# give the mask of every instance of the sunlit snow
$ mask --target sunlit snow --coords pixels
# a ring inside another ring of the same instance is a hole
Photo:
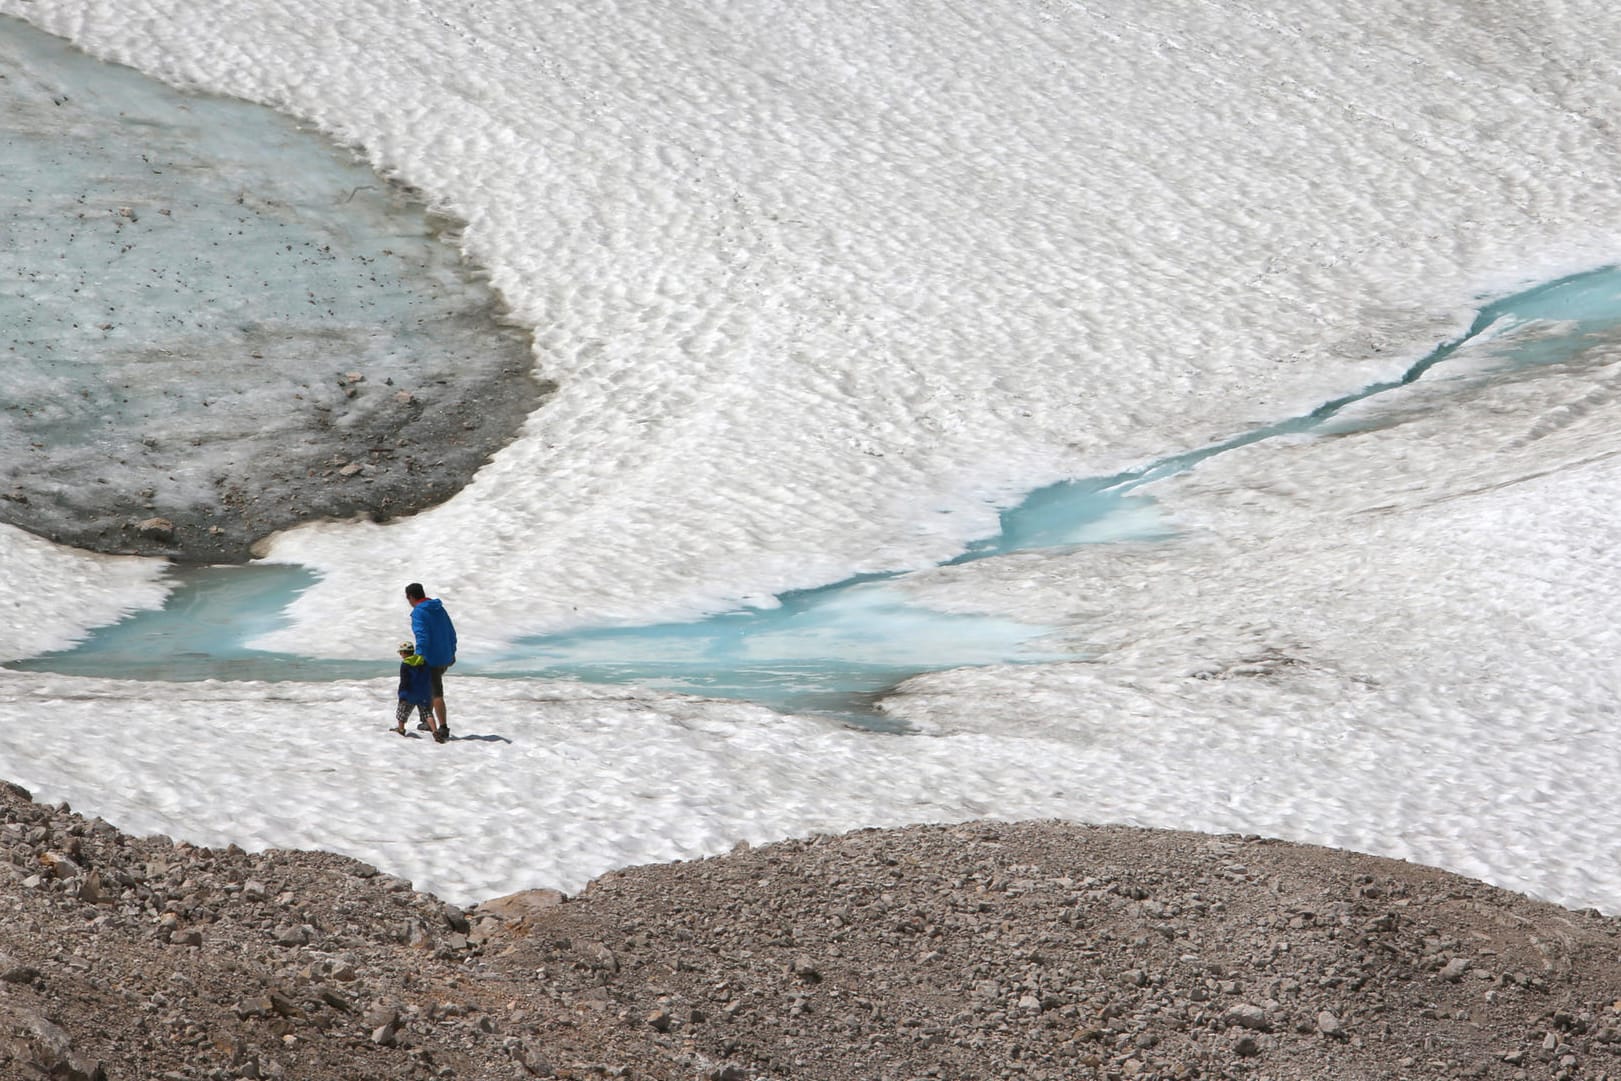
[[[975,816],[1048,816],[1274,834],[1434,863],[1562,902],[1621,911],[1621,874],[1612,857],[1620,560],[1612,554],[1620,355],[1600,334],[1560,364],[1484,380],[1486,355],[1347,410],[1335,437],[1264,439],[1144,486],[1174,537],[1015,554],[938,567],[987,535],[1024,493],[1072,478],[1115,476],[1279,422],[1401,373],[1467,329],[1484,301],[1616,261],[1621,239],[1615,80],[1621,16],[1582,2],[1552,21],[1511,5],[1182,4],[750,5],[636,4],[535,14],[514,0],[397,3],[336,20],[312,3],[0,0],[4,10],[156,76],[262,101],[318,125],[468,224],[461,243],[535,335],[536,362],[560,387],[511,444],[449,503],[396,524],[311,524],[273,539],[268,557],[321,575],[263,647],[377,665],[378,679],[316,683],[138,683],[0,671],[9,716],[0,774],[122,825],[210,843],[305,845],[350,852],[460,901],[533,884],[573,889],[603,869],[810,831]],[[867,573],[897,571],[915,605],[1055,629],[1069,662],[963,668],[917,677],[883,704],[913,735],[877,734],[734,702],[554,680],[451,678],[451,745],[392,736],[392,646],[406,627],[401,584],[418,578],[454,612],[470,657],[574,626],[674,623]],[[157,599],[153,569],[47,547],[11,530],[0,535],[8,656],[37,654]]]

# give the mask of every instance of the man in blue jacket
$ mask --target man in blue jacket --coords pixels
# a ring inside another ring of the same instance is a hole
[[[436,722],[432,735],[436,742],[443,743],[450,738],[443,689],[443,673],[455,662],[457,638],[453,622],[439,599],[426,597],[423,585],[413,582],[405,587],[405,595],[412,607],[411,623],[417,654],[423,657],[431,673],[433,714]]]

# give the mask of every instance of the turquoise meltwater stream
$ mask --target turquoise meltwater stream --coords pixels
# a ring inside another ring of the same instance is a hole
[[[725,613],[688,623],[622,628],[591,628],[521,639],[500,656],[464,657],[458,674],[566,679],[643,686],[695,695],[750,700],[784,712],[825,713],[880,730],[887,724],[872,703],[901,680],[921,672],[994,663],[1028,663],[1058,659],[1040,646],[1049,629],[997,618],[939,613],[907,603],[894,575],[866,576],[780,596],[776,607]],[[950,563],[961,563],[1022,551],[1120,539],[1153,539],[1170,535],[1149,498],[1133,493],[1140,486],[1193,467],[1209,457],[1274,436],[1334,431],[1346,407],[1411,383],[1466,349],[1476,376],[1566,361],[1621,338],[1621,270],[1611,267],[1561,279],[1485,305],[1464,335],[1440,346],[1398,378],[1331,401],[1305,415],[1258,428],[1210,446],[1170,456],[1115,476],[1066,482],[1042,488],[1002,514],[1000,534],[976,543]],[[309,571],[291,565],[175,569],[176,588],[164,610],[138,613],[93,634],[74,649],[16,663],[16,669],[151,680],[249,679],[308,680],[375,677],[393,672],[390,662],[332,661],[251,650],[244,644],[283,623],[286,603],[316,580]]]

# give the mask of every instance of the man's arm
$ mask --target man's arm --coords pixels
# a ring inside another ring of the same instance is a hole
[[[429,622],[423,616],[420,606],[413,608],[411,614],[411,623],[417,654],[427,656],[431,645],[431,636],[427,623]]]

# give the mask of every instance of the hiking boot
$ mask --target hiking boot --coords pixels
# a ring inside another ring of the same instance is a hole
[[[430,732],[433,730],[431,725],[426,721],[419,720],[415,728],[419,731]]]
[[[448,725],[442,725],[433,733],[434,742],[443,743],[448,741],[449,737]]]

